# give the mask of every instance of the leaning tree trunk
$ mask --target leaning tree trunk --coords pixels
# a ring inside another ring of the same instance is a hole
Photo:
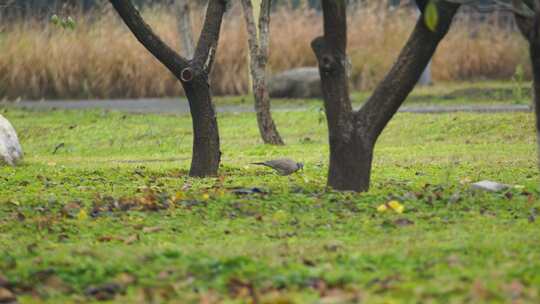
[[[311,44],[318,60],[329,132],[330,158],[328,185],[336,190],[355,191],[365,191],[369,189],[374,146],[380,134],[414,87],[435,51],[440,41],[444,38],[460,5],[442,1],[436,2],[439,14],[437,26],[433,31],[426,27],[423,16],[418,22],[412,34],[389,73],[379,84],[373,94],[359,111],[353,111],[349,97],[346,48],[347,40],[346,0],[322,0],[324,19],[324,36],[316,38]],[[426,1],[418,1],[422,12]]]
[[[267,87],[267,80],[266,69],[268,60],[269,38],[269,29],[271,5],[271,0],[262,0],[261,5],[261,11],[259,19],[259,32],[255,24],[252,4],[252,0],[242,0],[246,25],[248,34],[248,40],[250,55],[250,69],[252,80],[252,87],[254,94],[256,116],[261,137],[266,144],[280,145],[284,144],[271,115],[271,107],[269,93]]]
[[[533,75],[533,88],[534,94],[533,99],[533,104],[536,120],[537,150],[537,161],[540,168],[540,7],[536,7],[534,17],[525,17],[515,14],[517,24],[529,44],[529,49]],[[534,3],[538,6],[538,2]]]
[[[129,0],[110,0],[114,8],[138,40],[163,64],[181,81],[189,101],[194,133],[192,160],[190,172],[190,176],[201,177],[217,175],[221,155],[217,120],[208,80],[217,47],[223,15],[226,9],[226,0],[209,0],[207,11],[202,31],[192,60],[188,60],[177,53],[159,38],[145,22]]]

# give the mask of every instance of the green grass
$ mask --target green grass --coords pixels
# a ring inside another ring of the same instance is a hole
[[[219,178],[193,179],[186,176],[190,161],[191,123],[188,116],[140,115],[98,111],[25,111],[8,108],[2,113],[16,126],[27,157],[18,168],[0,168],[0,272],[9,280],[21,303],[86,302],[95,298],[84,293],[91,287],[115,282],[122,288],[111,301],[119,303],[214,303],[251,303],[255,295],[259,303],[449,303],[540,302],[540,219],[534,219],[540,209],[533,114],[446,114],[434,115],[398,114],[381,137],[376,149],[371,191],[362,194],[338,193],[325,189],[328,153],[326,129],[318,111],[275,113],[276,121],[288,145],[284,147],[262,146],[252,114],[220,114],[223,159]],[[291,177],[282,177],[248,163],[287,155],[306,163],[305,171]],[[473,192],[468,182],[484,178],[518,186],[501,193]],[[378,206],[396,198],[406,207],[403,214],[376,211]],[[133,203],[133,210],[108,212],[102,207],[114,200]],[[231,192],[234,187],[260,187],[269,193],[239,196]]]
[[[518,79],[510,81],[493,81],[438,83],[432,86],[425,86],[416,88],[407,99],[404,104],[406,106],[455,106],[475,104],[478,105],[484,105],[529,104],[531,99],[532,92],[530,88],[530,82],[525,81]],[[296,106],[321,107],[323,103],[319,100],[307,99],[273,99],[272,103],[275,108]],[[232,96],[230,97],[221,97],[217,99],[216,103],[223,105],[244,105],[251,106],[253,103],[253,96]],[[371,91],[356,91],[351,93],[351,99],[355,107],[359,107],[370,95]]]

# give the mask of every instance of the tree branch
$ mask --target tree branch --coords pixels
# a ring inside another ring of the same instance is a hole
[[[415,86],[422,73],[432,57],[439,43],[446,34],[460,5],[443,1],[438,1],[437,7],[439,12],[439,19],[435,31],[428,30],[422,15],[419,19],[412,34],[407,43],[401,52],[396,62],[384,79],[375,90],[373,94],[359,111],[355,114],[356,118],[355,120],[356,128],[363,128],[374,143],[382,131]]]
[[[267,68],[266,67],[268,59],[269,46],[270,30],[271,6],[272,0],[262,0],[260,13],[259,24],[259,52],[258,56],[260,57],[261,64],[263,68]]]
[[[193,61],[196,67],[206,73],[210,72],[214,60],[214,56],[217,48],[223,16],[226,10],[226,0],[209,0],[204,23],[202,31],[199,38]]]
[[[253,9],[252,0],[240,0],[243,7],[244,15],[248,36],[248,40],[249,48],[251,56],[258,54],[259,50],[259,46],[257,29],[255,23]]]
[[[177,53],[157,36],[150,27],[143,19],[137,9],[131,4],[130,0],[110,0],[111,3],[125,23],[141,44],[161,62],[179,79],[183,70],[189,68],[189,64],[188,61]]]
[[[194,52],[195,51],[193,33],[191,21],[191,12],[190,5],[188,0],[176,0],[177,14],[177,26],[179,33],[181,41],[181,51],[185,57],[189,59],[193,58]]]
[[[345,56],[347,44],[347,29],[346,6],[346,2],[342,0],[335,0],[331,1],[323,0],[322,4],[324,17],[324,34],[326,42],[334,46],[341,54],[342,52]]]

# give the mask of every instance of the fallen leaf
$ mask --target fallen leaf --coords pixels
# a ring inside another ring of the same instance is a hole
[[[472,179],[469,177],[465,177],[463,178],[458,182],[463,185],[464,185],[468,184],[472,182]]]
[[[115,240],[119,240],[119,238],[111,236],[100,236],[97,240],[100,242],[109,242]]]
[[[77,218],[82,208],[81,205],[82,204],[78,201],[73,201],[69,203],[62,207],[61,212],[61,213],[64,217],[73,218]]]
[[[0,303],[16,303],[17,301],[16,295],[12,292],[6,288],[0,287]]]
[[[162,228],[158,226],[154,226],[156,227],[145,227],[142,229],[143,233],[152,233],[157,232],[162,230]]]
[[[323,297],[321,298],[319,303],[324,304],[331,304],[352,303],[359,303],[361,299],[360,294],[339,288],[333,288],[326,291]]]
[[[56,292],[64,293],[68,293],[73,291],[71,287],[64,282],[59,276],[55,275],[49,275],[43,282],[43,283],[47,288],[55,291]]]
[[[397,226],[403,227],[407,226],[410,226],[415,224],[414,222],[406,218],[400,218],[392,222]]]
[[[252,283],[248,282],[245,282],[237,278],[233,278],[229,280],[227,285],[230,293],[232,297],[239,298],[251,298],[253,303],[258,303],[258,295]]]
[[[323,246],[324,250],[325,250],[329,252],[335,252],[339,250],[343,246],[339,243],[336,242],[332,243],[326,244]]]
[[[140,239],[138,234],[133,234],[135,235],[132,235],[128,237],[124,238],[124,243],[128,245],[132,244],[139,240]]]
[[[92,286],[88,287],[85,291],[85,296],[94,298],[99,301],[112,300],[119,293],[123,291],[123,288],[119,284],[113,283],[107,283],[102,285]]]
[[[133,284],[137,282],[137,277],[129,273],[124,273],[126,272],[118,274],[114,280],[115,282],[116,283],[125,288],[126,287]]]
[[[175,203],[183,200],[186,199],[186,196],[184,192],[180,191],[176,192],[173,202],[175,202]]]
[[[388,202],[388,207],[389,207],[396,212],[400,214],[404,212],[404,206],[399,202],[395,200],[391,200],[393,201]]]
[[[83,221],[87,219],[88,217],[88,216],[87,212],[83,209],[81,209],[78,214],[77,217],[77,218],[79,221]]]
[[[388,202],[379,206],[378,205],[377,211],[380,212],[385,212],[391,210],[392,210],[395,212],[400,214],[404,212],[405,207],[398,201],[396,200],[392,200]]]

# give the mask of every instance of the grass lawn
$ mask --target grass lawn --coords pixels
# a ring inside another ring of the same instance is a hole
[[[324,119],[318,111],[276,113],[276,121],[288,145],[284,147],[263,146],[258,136],[253,114],[220,114],[223,159],[219,178],[193,179],[187,177],[191,146],[191,122],[189,116],[141,115],[99,111],[63,111],[33,112],[9,108],[2,111],[17,129],[27,157],[18,168],[0,168],[0,272],[21,303],[64,303],[106,299],[118,303],[431,303],[540,303],[540,217],[540,207],[533,116],[528,113],[498,114],[398,114],[381,137],[376,150],[371,192],[361,194],[337,193],[325,189],[328,151]],[[280,177],[265,169],[248,164],[252,162],[286,156],[305,162],[305,171],[290,177]],[[470,188],[470,182],[489,179],[515,186],[501,193],[476,192]],[[378,211],[376,207],[395,199],[404,206],[404,213]],[[260,188],[264,193],[236,194],[234,188]]]
[[[519,80],[511,81],[492,81],[437,83],[431,86],[425,86],[416,88],[409,96],[403,105],[415,107],[424,106],[457,106],[474,104],[477,105],[497,105],[520,104],[518,105],[530,104],[532,96],[531,86],[530,82]],[[296,105],[320,108],[322,106],[321,101],[310,99],[273,99],[272,104],[276,107],[290,107]],[[222,97],[217,99],[215,103],[223,105],[246,105],[251,106],[253,103],[253,96],[233,96],[231,97]],[[355,107],[359,107],[370,95],[371,91],[356,91],[351,93],[351,99]]]

